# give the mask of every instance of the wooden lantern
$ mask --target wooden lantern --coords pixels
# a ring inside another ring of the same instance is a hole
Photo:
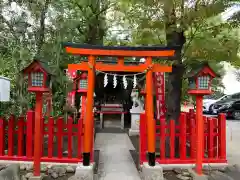
[[[203,63],[202,66],[201,64],[197,70],[193,70],[189,73],[188,77],[189,87],[188,93],[194,95],[205,95],[212,94],[211,86],[212,80],[212,79],[218,76],[207,63]]]
[[[52,74],[47,64],[42,61],[38,60],[34,60],[31,64],[24,69],[22,71],[23,75],[28,76],[28,91],[33,92],[50,92],[52,88],[52,83],[51,78]]]
[[[81,74],[77,75],[77,76],[74,80],[74,90],[76,90],[78,92],[83,93],[87,93],[88,83],[88,78],[87,80],[88,76],[87,73],[83,72]]]

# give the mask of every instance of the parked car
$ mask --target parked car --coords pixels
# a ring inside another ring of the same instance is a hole
[[[234,102],[238,100],[240,100],[240,93],[234,93],[236,94],[228,95],[228,97],[222,100],[216,102],[211,105],[210,104],[209,110],[211,114],[217,114],[219,109],[223,106],[227,105],[231,105]]]
[[[238,120],[240,120],[240,99],[236,100],[233,100],[227,101],[221,104],[218,104],[219,108],[218,107],[217,113],[222,113],[226,114],[227,119],[228,118],[232,118]]]
[[[229,95],[225,95],[219,98],[217,98],[213,96],[205,96],[203,100],[203,112],[206,113],[212,114],[213,113],[212,108],[211,108],[213,104],[222,100],[228,99],[229,97]]]

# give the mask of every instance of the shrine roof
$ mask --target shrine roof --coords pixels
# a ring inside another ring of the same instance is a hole
[[[21,72],[25,73],[23,72],[28,72],[32,67],[32,65],[37,64],[39,64],[43,69],[45,71],[49,74],[53,75],[52,71],[49,67],[49,65],[45,62],[41,60],[34,59],[30,64],[21,71]]]
[[[181,48],[178,46],[109,46],[97,45],[83,44],[68,42],[65,43],[63,43],[63,47],[81,48],[84,49],[91,49],[108,50],[117,50],[140,51],[151,51],[168,50],[177,50]]]
[[[205,67],[206,68],[207,68],[209,73],[212,75],[217,76],[215,77],[220,77],[220,74],[219,74],[212,69],[208,62],[204,61],[200,63],[199,63],[198,67],[197,67],[193,69],[188,73],[187,74],[187,78],[194,77],[198,76],[200,72],[201,73]]]

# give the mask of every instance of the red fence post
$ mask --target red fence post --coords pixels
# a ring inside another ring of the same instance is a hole
[[[19,117],[18,121],[17,125],[18,123],[18,131],[17,135],[18,143],[17,142],[18,146],[18,156],[22,156],[23,154],[23,143],[24,127],[24,117]]]
[[[72,158],[72,140],[73,130],[72,132],[73,125],[73,121],[72,117],[68,117],[67,132],[68,130],[68,158]]]
[[[208,118],[208,158],[213,158],[214,155],[213,154],[214,150],[213,152],[214,148],[214,140],[213,142],[214,138],[214,123],[212,118]]]
[[[179,142],[180,150],[180,159],[186,159],[186,135],[187,135],[186,132],[186,115],[185,113],[181,113],[180,116],[180,131],[179,140],[180,144]]]
[[[44,144],[44,140],[45,126],[45,117],[42,117],[41,120],[41,133],[42,135],[40,141],[40,149],[41,147],[40,151],[40,155],[42,158],[43,154]],[[47,118],[49,118],[48,116]]]
[[[31,158],[33,155],[33,139],[34,127],[34,123],[35,115],[34,111],[30,110],[27,113],[26,131],[26,139],[27,137],[26,144],[26,154],[27,158]]]
[[[205,152],[207,152],[208,148],[208,118],[205,116],[203,116],[203,124],[204,122],[203,129],[203,159],[205,156]]]
[[[13,156],[13,145],[14,129],[15,129],[14,124],[14,117],[12,114],[11,116],[8,123],[8,156]]]
[[[83,128],[83,120],[81,117],[78,121],[78,127],[77,125],[78,129],[77,133],[78,131],[77,136],[78,140],[77,153],[77,157],[80,159],[82,159],[82,141],[83,131],[84,133]]]
[[[214,157],[218,157],[218,138],[219,140],[218,135],[218,131],[219,133],[218,126],[219,126],[218,123],[218,119],[217,118],[213,118],[213,131],[214,135],[213,142],[214,146],[213,144],[213,150],[214,154],[213,155]]]
[[[57,121],[57,143],[58,151],[57,155],[58,153],[58,158],[62,158],[63,156],[63,152],[62,154],[63,150],[63,127],[64,127],[63,125],[64,121],[63,123],[63,119],[61,116]]]
[[[195,158],[196,150],[196,123],[195,119],[191,118],[190,121],[190,153],[191,159],[194,159]]]
[[[174,120],[170,120],[170,158],[173,159],[175,158],[175,121]]]
[[[195,114],[194,109],[189,109],[189,114],[190,118],[194,118],[195,120]]]
[[[140,145],[139,150],[140,162],[141,164],[146,161],[146,152],[147,146],[146,148],[147,143],[147,139],[146,135],[147,137],[146,126],[146,115],[145,113],[141,113],[140,118]]]
[[[0,156],[3,156],[4,154],[5,140],[5,124],[4,119],[0,118]]]
[[[218,115],[218,125],[219,141],[219,158],[222,159],[226,159],[226,119],[225,115],[221,113],[221,114]]]
[[[52,158],[53,156],[53,147],[54,131],[54,118],[52,117],[50,117],[48,123],[48,158]]]
[[[165,160],[165,146],[166,144],[165,145],[166,141],[166,130],[167,126],[166,128],[166,123],[165,119],[160,119],[160,156],[161,160]]]

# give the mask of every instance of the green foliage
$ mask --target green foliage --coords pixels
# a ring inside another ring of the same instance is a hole
[[[0,0],[0,75],[6,76],[11,79],[11,102],[2,105],[0,112],[21,114],[25,112],[29,106],[34,107],[34,95],[28,93],[19,72],[30,63],[35,56],[39,57],[43,60],[47,62],[55,75],[53,83],[53,95],[54,115],[62,115],[66,96],[69,87],[69,81],[65,76],[63,70],[67,64],[79,62],[79,57],[75,57],[65,54],[60,43],[69,41],[74,42],[94,44],[119,45],[162,45],[166,44],[166,34],[173,31],[183,31],[186,37],[186,41],[182,55],[182,59],[187,71],[194,67],[195,60],[199,61],[208,60],[214,69],[221,71],[222,67],[218,63],[222,61],[227,61],[236,66],[240,66],[239,56],[236,55],[239,51],[239,28],[237,13],[232,20],[225,22],[221,21],[219,16],[229,5],[232,1],[229,0],[201,1],[183,6],[182,2],[186,3],[190,1],[170,0],[101,0],[62,0],[54,1],[46,0],[42,1],[32,0],[26,0],[4,1]],[[186,94],[187,88],[186,78],[183,82],[183,98],[189,98]],[[174,22],[172,26],[168,28],[166,26],[169,21]],[[16,12],[10,5],[21,10]],[[215,82],[217,87],[222,85],[218,82]],[[165,61],[158,61],[161,63],[170,63]]]
[[[48,63],[52,71],[55,75],[53,79],[53,95],[54,115],[62,115],[64,106],[66,101],[66,94],[69,90],[69,81],[64,74],[63,69],[70,63],[79,62],[78,58],[70,56],[64,53],[61,44],[63,42],[71,41],[83,43],[102,44],[106,27],[105,22],[105,16],[106,10],[113,4],[107,1],[101,2],[97,0],[76,0],[72,1],[66,0],[52,1],[48,0],[42,1],[22,0],[20,1],[12,1],[4,2],[0,1],[0,25],[0,74],[11,79],[11,102],[1,107],[0,111],[4,114],[12,113],[17,114],[25,113],[28,107],[34,107],[34,95],[29,94],[26,89],[21,80],[20,71],[30,63],[35,56]],[[20,9],[20,11],[14,11],[10,6]]]

